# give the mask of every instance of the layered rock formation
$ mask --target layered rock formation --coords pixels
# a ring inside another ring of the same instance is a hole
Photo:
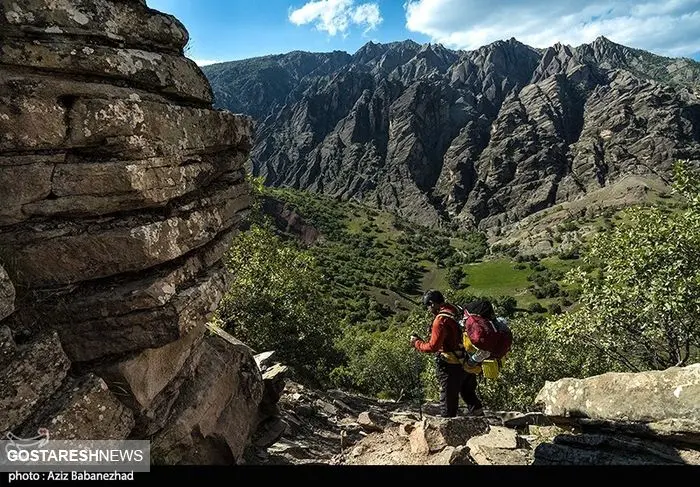
[[[700,160],[700,64],[687,59],[668,59],[601,39],[576,47],[557,45],[540,51],[513,40],[496,42],[473,51],[455,52],[436,44],[420,45],[410,41],[385,44],[369,43],[353,55],[339,52],[315,54],[297,52],[203,67],[213,86],[217,106],[245,112],[261,121],[250,163],[254,174],[264,176],[268,185],[297,187],[394,210],[406,217],[425,224],[457,223],[465,228],[492,230],[633,175],[668,184],[672,164],[678,159]]]
[[[0,265],[0,326],[2,365],[0,369],[0,431],[34,436],[37,427],[47,426],[53,438],[151,438],[153,459],[169,463],[232,463],[241,455],[247,442],[262,393],[262,377],[248,348],[225,335],[205,335],[205,324],[227,286],[228,274],[220,260],[250,205],[243,167],[251,149],[252,121],[247,117],[212,109],[212,89],[197,65],[182,54],[189,33],[174,17],[149,9],[144,0],[1,0],[0,13]]]

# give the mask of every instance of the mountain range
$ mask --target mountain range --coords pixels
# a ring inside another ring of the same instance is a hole
[[[385,44],[367,43],[353,55],[338,51],[326,53],[293,52],[205,66],[203,70],[212,85],[216,107],[254,117],[256,138],[248,168],[271,186],[287,186],[358,201],[395,212],[411,221],[432,225],[452,224],[464,229],[492,229],[507,225],[557,204],[573,200],[632,175],[670,182],[672,165],[677,159],[700,160],[700,63],[684,58],[668,58],[620,45],[603,37],[577,47],[559,44],[545,49],[532,48],[512,38],[469,51],[453,51],[439,44],[419,44],[409,40]]]

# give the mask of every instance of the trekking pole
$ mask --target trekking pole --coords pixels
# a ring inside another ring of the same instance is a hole
[[[421,380],[420,376],[421,368],[421,359],[419,354],[414,355],[413,366],[413,380],[416,381],[413,389],[415,394],[416,393],[418,397],[418,403],[419,415],[421,421],[423,418],[422,411],[423,389]],[[417,335],[412,333],[411,338],[421,338]]]
[[[422,383],[420,375],[421,371],[421,363],[420,356],[417,356],[414,362],[414,377],[417,382],[417,387],[416,387],[418,398],[419,419],[422,420],[423,418],[422,409],[422,405],[424,392]]]

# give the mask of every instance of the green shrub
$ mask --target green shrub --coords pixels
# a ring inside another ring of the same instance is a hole
[[[316,377],[323,377],[323,371],[335,366],[338,357],[332,343],[339,332],[338,326],[328,307],[324,288],[318,285],[322,279],[316,270],[312,257],[292,244],[283,241],[268,229],[254,225],[249,231],[239,234],[234,240],[224,260],[231,277],[231,284],[224,296],[215,315],[215,320],[236,337],[258,351],[275,350],[289,364]]]
[[[699,360],[700,336],[700,278],[700,175],[689,170],[686,164],[680,162],[675,168],[674,191],[686,199],[686,207],[681,211],[666,215],[657,207],[638,207],[625,210],[626,222],[595,238],[583,259],[584,263],[594,267],[596,272],[587,272],[582,266],[572,270],[568,281],[580,290],[580,306],[573,312],[558,317],[552,324],[572,342],[576,341],[600,348],[616,360],[620,366],[633,371],[681,366]]]

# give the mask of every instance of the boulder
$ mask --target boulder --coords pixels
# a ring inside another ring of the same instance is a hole
[[[9,328],[2,326],[0,330],[0,409],[4,412],[0,417],[0,433],[12,431],[22,423],[38,408],[44,405],[62,385],[67,376],[70,362],[63,349],[56,333],[48,333],[28,343],[17,345]]]
[[[692,364],[685,367],[672,367],[664,370],[635,373],[622,373],[612,372],[584,379],[565,378],[555,382],[547,382],[535,399],[535,403],[542,407],[544,413],[550,416],[579,417],[639,422],[654,422],[670,419],[684,419],[697,420],[700,416],[700,364]]]
[[[238,347],[218,335],[209,335],[199,345],[202,349],[201,356],[192,376],[182,384],[178,398],[173,406],[166,424],[152,439],[151,456],[157,463],[199,465],[238,463],[254,431],[257,409],[263,394],[263,379],[253,357],[246,347]]]

